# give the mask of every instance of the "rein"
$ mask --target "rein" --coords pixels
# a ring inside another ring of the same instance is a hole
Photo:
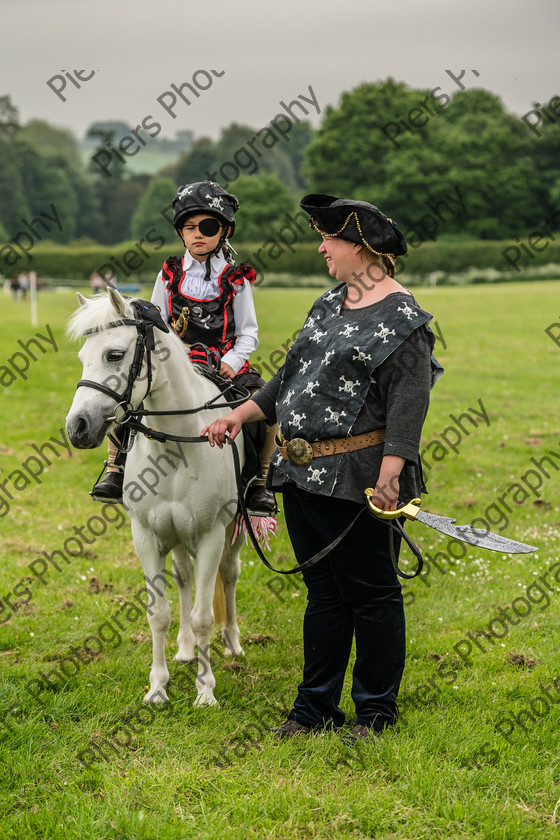
[[[86,330],[82,333],[86,336],[123,325],[135,326],[138,333],[134,356],[124,392],[120,394],[102,383],[81,378],[76,387],[88,387],[98,390],[116,400],[114,415],[105,419],[159,442],[170,441],[192,443],[209,443],[206,436],[182,436],[161,432],[143,424],[137,418],[143,416],[167,416],[192,414],[209,409],[237,406],[249,399],[251,393],[245,389],[246,394],[233,401],[215,402],[228,390],[233,387],[233,383],[210,400],[197,408],[166,411],[150,411],[142,409],[133,409],[130,401],[135,381],[141,370],[145,352],[147,363],[147,389],[142,401],[150,394],[152,379],[151,353],[155,346],[153,334],[154,323],[144,319],[123,318],[103,326]],[[338,537],[320,551],[303,563],[289,570],[278,570],[271,565],[260,548],[247,511],[238,449],[236,443],[228,435],[227,440],[232,449],[239,507],[249,536],[259,558],[267,568],[277,574],[288,575],[299,573],[309,568],[329,554],[347,535],[368,506],[363,507]],[[393,534],[390,535],[390,554],[393,567],[398,576],[407,579],[415,578],[421,571],[423,563],[420,551],[408,536],[398,520],[387,520],[386,523],[406,541],[418,559],[418,567],[413,575],[400,571],[394,547]],[[122,418],[117,418],[117,409],[122,409]]]

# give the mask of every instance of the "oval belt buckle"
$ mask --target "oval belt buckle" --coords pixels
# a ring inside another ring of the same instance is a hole
[[[313,451],[310,443],[303,439],[299,438],[296,438],[286,443],[286,452],[290,461],[294,464],[300,466],[306,466],[313,460]]]

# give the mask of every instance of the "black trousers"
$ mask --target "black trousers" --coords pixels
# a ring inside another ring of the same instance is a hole
[[[303,628],[304,644],[304,671],[298,694],[289,717],[310,727],[341,726],[346,718],[339,703],[354,636],[356,641],[356,658],[352,681],[352,697],[357,711],[357,722],[380,730],[395,722],[397,714],[396,702],[405,662],[405,621],[401,587],[391,562],[389,551],[389,527],[366,511],[343,540],[330,554],[302,573],[309,593]],[[360,509],[359,503],[309,493],[291,483],[283,486],[285,520],[297,560],[301,564],[327,545],[341,533]],[[395,549],[398,557],[399,539],[395,534]]]

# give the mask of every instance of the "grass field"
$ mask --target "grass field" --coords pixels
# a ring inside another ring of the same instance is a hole
[[[66,452],[61,431],[81,372],[76,349],[64,339],[65,323],[75,307],[74,294],[45,294],[39,300],[39,326],[31,328],[27,304],[2,299],[0,366],[2,572],[0,590],[0,748],[1,772],[0,823],[4,838],[194,838],[208,840],[255,838],[451,838],[509,840],[558,837],[560,819],[560,763],[558,753],[560,658],[558,641],[560,493],[559,348],[544,331],[559,318],[560,282],[417,290],[417,301],[435,316],[442,338],[435,350],[447,373],[435,387],[422,441],[430,495],[423,500],[426,510],[455,516],[461,524],[482,516],[498,533],[539,546],[538,553],[511,557],[473,548],[467,550],[417,523],[408,528],[425,552],[428,573],[404,586],[407,609],[407,665],[400,695],[401,721],[381,738],[351,750],[333,732],[281,744],[271,741],[264,728],[282,720],[293,699],[302,666],[301,627],[305,598],[301,583],[274,576],[245,548],[237,598],[245,659],[229,663],[216,656],[217,709],[193,709],[194,678],[189,669],[174,662],[179,602],[171,591],[173,621],[168,640],[170,703],[162,709],[141,708],[151,660],[151,639],[146,618],[133,604],[142,586],[141,567],[133,552],[129,529],[118,514],[93,503],[87,494],[101,466],[104,451]],[[255,290],[262,342],[254,360],[266,361],[295,332],[317,292],[311,289]],[[41,571],[42,551],[52,554],[77,530],[94,521],[100,532],[82,554],[37,578],[28,567]],[[61,667],[71,651],[95,634],[103,639],[102,650],[47,687],[40,676]],[[6,364],[37,332],[49,338],[48,323],[58,350],[45,340],[23,377]],[[294,564],[281,516],[271,556],[273,564]],[[39,450],[50,440],[49,467],[32,480],[22,464],[39,473]],[[126,629],[118,636],[100,628],[118,612]],[[342,701],[352,726],[353,707],[347,686]]]

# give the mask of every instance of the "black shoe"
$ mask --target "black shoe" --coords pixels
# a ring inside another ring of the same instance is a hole
[[[303,725],[292,719],[288,719],[285,723],[280,726],[269,728],[269,730],[275,738],[282,739],[287,738],[291,738],[297,735],[307,735],[311,733],[311,728]]]
[[[275,496],[273,492],[269,490],[263,485],[253,483],[248,491],[246,501],[246,506],[249,513],[256,515],[272,515],[277,513],[278,509]]]
[[[94,500],[98,501],[118,503],[122,503],[123,473],[119,472],[107,472],[101,481],[95,485],[90,493]]]
[[[356,724],[349,734],[344,736],[342,740],[348,744],[356,744],[358,741],[367,740],[374,737],[378,737],[382,735],[382,731],[377,731],[372,728],[362,724]]]

